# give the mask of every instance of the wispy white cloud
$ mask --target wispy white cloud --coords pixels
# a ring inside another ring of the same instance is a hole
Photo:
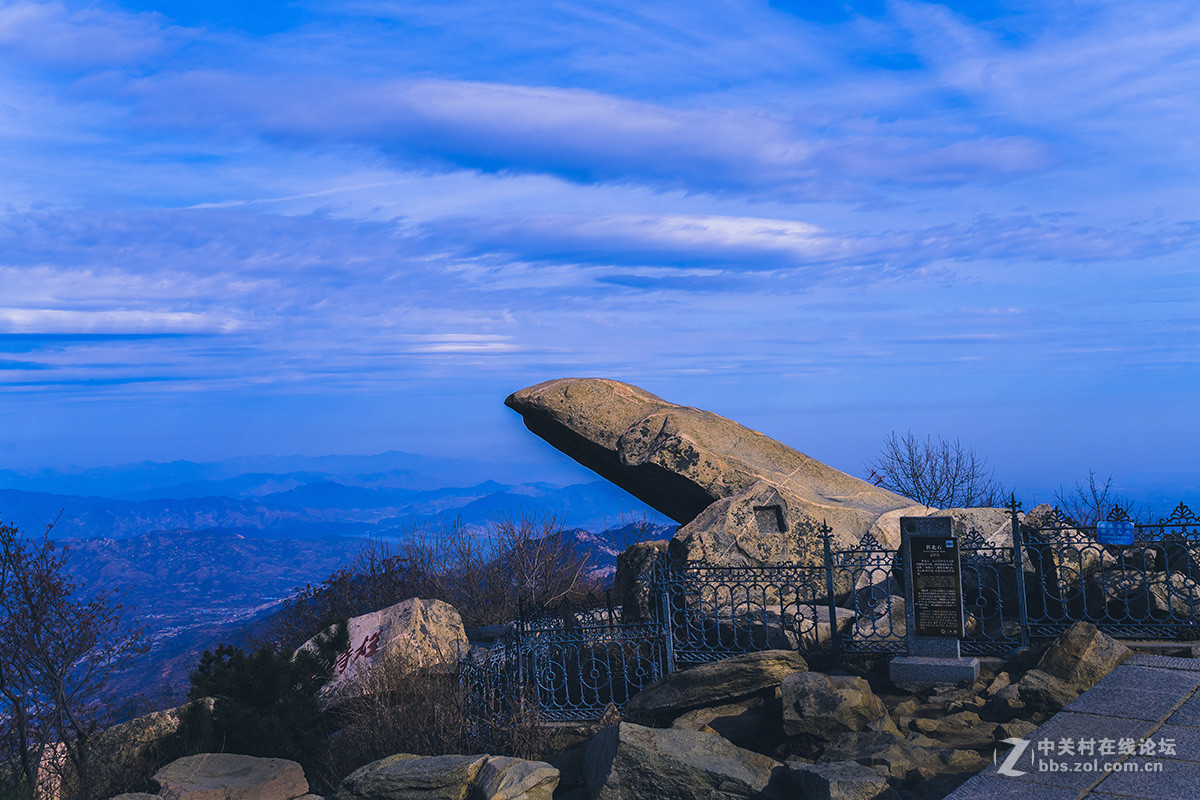
[[[832,131],[818,137],[807,120],[741,110],[678,107],[630,100],[585,90],[441,80],[394,81],[378,83],[330,80],[249,81],[230,73],[207,71],[146,80],[138,86],[147,120],[195,129],[214,128],[267,136],[291,142],[368,145],[399,159],[489,171],[542,172],[580,181],[643,182],[662,187],[770,195],[794,199],[859,198],[872,194],[874,182],[955,182],[1020,174],[1045,165],[1049,155],[1039,142],[1018,136],[994,137],[973,132],[934,137],[908,132],[901,136]]]
[[[0,333],[79,333],[204,332],[208,331],[230,333],[242,326],[237,320],[192,312],[168,311],[134,311],[121,309],[89,311],[66,309],[0,307]]]
[[[72,10],[62,2],[40,3],[16,2],[0,5],[0,52],[41,65],[57,68],[93,68],[130,65],[161,56],[182,33],[181,29],[166,25],[163,17],[157,14],[135,14],[92,7]]]

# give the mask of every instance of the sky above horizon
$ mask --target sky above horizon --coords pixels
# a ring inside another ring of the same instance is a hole
[[[561,459],[501,404],[508,392],[555,377],[602,376],[635,383],[670,400],[719,412],[855,475],[891,430],[956,437],[985,456],[1007,485],[1037,495],[1097,472],[1130,494],[1196,500],[1200,432],[1200,174],[1200,8],[1176,2],[1087,0],[788,2],[296,2],[0,2],[0,466],[22,468],[270,454],[412,452],[516,461]]]

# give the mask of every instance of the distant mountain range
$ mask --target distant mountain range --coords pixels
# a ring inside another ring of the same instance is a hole
[[[547,482],[499,483],[486,474],[489,469],[512,473],[514,466],[425,457],[393,452],[375,456],[269,457],[200,464],[192,462],[148,463],[73,471],[0,471],[0,520],[37,533],[53,521],[55,537],[86,538],[124,538],[159,530],[221,529],[251,536],[304,539],[328,536],[392,536],[460,516],[466,524],[477,525],[498,514],[554,515],[564,526],[600,530],[615,527],[632,517],[668,522],[635,498],[604,480],[562,486]]]
[[[38,535],[53,521],[52,536],[70,549],[70,570],[87,594],[116,590],[132,610],[130,616],[147,627],[153,649],[140,667],[117,676],[113,687],[121,697],[142,694],[157,706],[180,700],[200,653],[221,642],[243,642],[247,628],[273,613],[296,588],[318,583],[354,559],[367,537],[393,541],[460,519],[468,526],[481,526],[500,516],[554,516],[573,546],[592,554],[596,571],[612,571],[616,554],[631,536],[621,527],[633,521],[653,523],[657,534],[667,536],[675,525],[606,480],[560,485],[540,480],[502,484],[493,477],[522,475],[521,467],[390,452],[374,456],[266,457],[204,463],[181,461],[78,470],[0,471],[0,522],[17,525],[25,534]],[[531,468],[533,477],[551,477],[554,470]]]

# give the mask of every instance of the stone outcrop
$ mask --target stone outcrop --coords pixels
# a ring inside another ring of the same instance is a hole
[[[764,746],[767,741],[777,736],[780,730],[780,704],[777,687],[774,691],[723,705],[702,708],[687,712],[675,719],[671,726],[676,729],[714,732],[737,746],[756,750]]]
[[[780,650],[771,650],[751,653],[676,671],[640,692],[629,701],[626,711],[627,719],[653,725],[664,725],[691,710],[728,704],[779,686],[788,676],[807,671],[807,664],[798,653]]]
[[[1075,623],[1056,639],[1048,648],[1037,665],[1037,669],[1067,684],[1078,693],[1090,688],[1101,678],[1132,655],[1128,647],[1100,631],[1095,626],[1083,621]]]
[[[350,619],[348,625],[350,638],[349,647],[335,661],[335,677],[323,690],[328,694],[337,692],[368,670],[372,664],[391,657],[410,668],[427,668],[454,664],[470,648],[460,615],[454,607],[442,601],[412,598],[383,609]],[[315,649],[315,637],[304,644],[300,649]],[[325,634],[333,632],[331,627]]]
[[[1181,620],[1195,620],[1200,611],[1200,584],[1195,580],[1181,573],[1174,572],[1170,573],[1152,573],[1149,577],[1148,588],[1152,603],[1157,610],[1170,613],[1174,618]]]
[[[480,755],[457,755],[419,756],[408,754],[396,754],[361,767],[343,780],[331,800],[477,800],[551,800],[559,779],[559,771],[548,763],[507,757]]]
[[[293,761],[277,758],[263,758],[223,753],[208,753],[180,758],[161,768],[153,775],[152,780],[158,787],[160,795],[176,800],[294,800],[308,794],[309,787],[301,766]]]
[[[899,800],[899,796],[890,786],[887,780],[875,771],[854,761],[838,761],[829,763],[807,764],[789,763],[791,781],[804,800]]]
[[[1042,569],[1053,568],[1054,576],[1042,576],[1048,587],[1055,586],[1061,597],[1065,597],[1074,592],[1092,575],[1117,567],[1118,560],[1085,531],[1074,527],[1058,515],[1057,510],[1044,503],[1037,506],[1026,515],[1024,523],[1027,528],[1038,531],[1037,535],[1024,537],[1028,547],[1039,547],[1036,543],[1039,539],[1046,544],[1043,551],[1048,558],[1042,565]]]
[[[478,792],[484,800],[551,800],[559,781],[559,771],[548,763],[508,757],[490,757],[480,771],[476,785]]]
[[[522,415],[528,428],[571,457],[683,525],[672,541],[672,552],[688,558],[743,565],[786,562],[811,563],[821,555],[818,529],[823,520],[831,526],[840,546],[853,546],[882,513],[911,506],[912,501],[839,471],[762,434],[713,413],[668,402],[635,386],[605,379],[566,378],[547,382],[513,393],[504,402]]]
[[[784,733],[790,736],[805,736],[828,741],[833,740],[845,732],[866,730],[869,726],[897,731],[882,701],[874,694],[865,680],[855,676],[833,676],[812,672],[788,675],[781,684]]]
[[[617,556],[612,591],[614,595],[620,598],[622,621],[627,623],[644,621],[650,617],[653,605],[661,599],[649,589],[655,561],[661,554],[666,552],[669,543],[665,540],[634,543]]]
[[[776,761],[764,755],[740,748],[711,732],[649,728],[629,723],[622,723],[601,730],[587,746],[584,771],[588,791],[594,800],[643,800],[647,798],[669,798],[673,800],[744,800],[761,797],[775,781],[781,781],[786,770]]]

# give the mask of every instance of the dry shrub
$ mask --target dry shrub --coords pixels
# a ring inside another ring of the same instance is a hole
[[[516,620],[521,610],[534,611],[581,599],[599,587],[589,576],[593,554],[579,550],[572,540],[562,534],[561,527],[553,515],[537,517],[522,515],[493,517],[482,529],[465,526],[460,518],[431,530],[411,530],[399,546],[406,562],[421,573],[417,583],[423,597],[445,600],[458,609],[467,628]]]
[[[486,753],[528,758],[542,757],[552,743],[534,715],[523,713],[519,702],[501,704],[501,708],[487,709],[488,723],[485,729],[473,724],[479,712],[464,693],[458,666],[416,668],[401,653],[381,653],[355,684],[340,693],[336,705],[330,712],[336,732],[330,737],[325,774],[319,777],[327,786],[335,786],[356,768],[394,754],[439,755],[451,753]]]

